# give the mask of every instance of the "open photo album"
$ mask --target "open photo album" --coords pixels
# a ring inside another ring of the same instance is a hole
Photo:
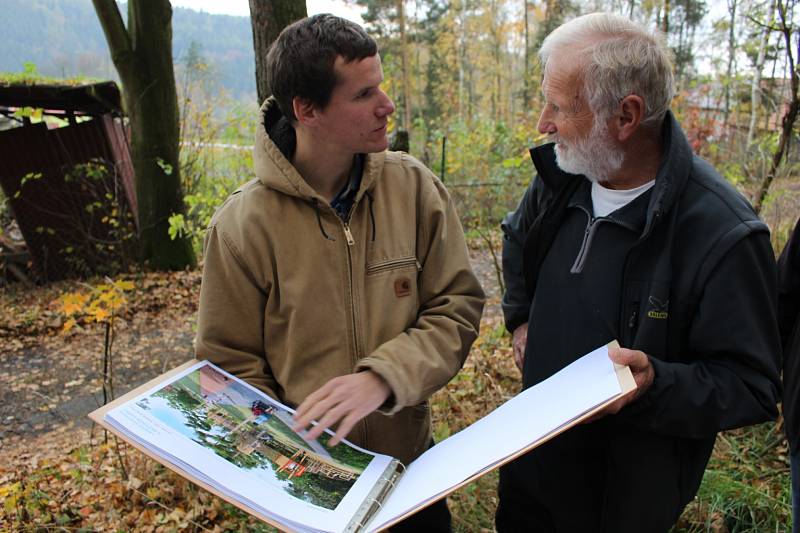
[[[275,401],[257,389],[206,361],[189,361],[88,415],[96,422],[177,473],[249,513],[281,529],[302,532],[364,532],[384,529],[594,414],[608,404],[636,387],[629,369],[612,364],[605,345],[584,356],[550,378],[520,393],[479,421],[434,446],[407,466],[391,457],[370,452],[346,441],[329,447],[330,431],[311,442],[292,430],[294,410]]]

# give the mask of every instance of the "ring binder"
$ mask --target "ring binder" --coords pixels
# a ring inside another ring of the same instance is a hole
[[[396,485],[397,478],[405,471],[405,467],[400,461],[393,459],[381,475],[372,491],[365,497],[362,504],[344,531],[347,533],[357,533],[364,530],[372,517],[382,508],[382,503],[389,496]]]
[[[158,419],[153,414],[157,409],[174,411],[178,408],[157,396],[162,391],[184,408],[224,429],[230,415],[242,418],[246,423],[235,425],[236,447],[223,450],[239,457],[250,454],[293,480],[305,475],[325,476],[330,479],[348,479],[354,471],[311,450],[296,451],[298,440],[273,432],[269,438],[258,428],[268,422],[280,428],[289,410],[246,383],[206,362],[192,361],[149,382],[90,414],[91,418],[160,463],[200,486],[264,521],[285,530],[308,533],[337,532],[364,533],[384,530],[469,482],[513,459],[593,415],[636,386],[628,367],[615,368],[609,359],[606,347],[600,347],[546,380],[518,395],[474,425],[429,449],[409,467],[386,455],[373,455],[374,468],[346,509],[325,509],[298,499],[304,507],[284,512],[277,500],[294,505],[296,494],[284,494],[279,486],[264,499],[262,482],[249,486],[239,466],[228,461],[201,444],[166,424],[189,424],[176,418]],[[559,403],[569,404],[559,414],[544,421],[528,418],[530,414]],[[207,474],[209,461],[236,467],[226,467],[231,473],[213,476]],[[491,449],[480,447],[491,427],[511,430],[496,430]],[[222,389],[231,392],[224,403],[217,400]],[[581,391],[581,402],[572,401],[576,391]],[[202,463],[192,455],[203,450]],[[223,375],[226,379],[214,380],[212,373]],[[453,460],[470,456],[471,461]]]

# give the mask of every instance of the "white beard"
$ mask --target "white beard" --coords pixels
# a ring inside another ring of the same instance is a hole
[[[592,129],[587,137],[567,145],[567,149],[562,148],[557,134],[555,151],[557,165],[567,173],[584,175],[592,182],[606,182],[609,177],[620,169],[624,160],[624,153],[617,147],[613,143],[609,136],[605,122],[599,117],[595,117],[595,122]]]

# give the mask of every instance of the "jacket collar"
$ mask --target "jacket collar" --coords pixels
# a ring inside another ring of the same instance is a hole
[[[608,214],[604,218],[639,234],[643,232],[647,218],[649,200],[653,191],[651,189],[646,191],[638,196],[628,204]],[[594,186],[587,180],[583,180],[568,202],[568,207],[575,208],[580,208],[593,218],[592,188]]]
[[[288,195],[311,201],[316,200],[323,204],[328,204],[302,177],[267,132],[275,122],[284,118],[274,98],[270,97],[265,101],[260,110],[254,149],[254,165],[256,175],[264,186]],[[385,158],[385,152],[366,154],[361,184],[355,199],[357,203],[366,192],[374,186],[381,174]]]
[[[662,126],[662,158],[656,177],[656,182],[651,192],[646,221],[642,236],[648,235],[656,221],[670,211],[684,187],[692,167],[693,153],[685,135],[671,112],[667,111]],[[529,150],[538,175],[548,189],[559,190],[574,179],[587,179],[583,176],[566,173],[557,166],[553,142]]]

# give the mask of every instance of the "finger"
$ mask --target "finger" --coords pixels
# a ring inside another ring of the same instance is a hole
[[[339,425],[335,434],[328,444],[332,447],[336,445],[349,434],[356,422],[364,416],[354,412],[350,412],[342,421]]]
[[[305,413],[298,417],[296,412],[295,417],[295,423],[293,427],[293,431],[299,431],[307,428],[311,421],[318,419],[328,412],[338,403],[336,399],[328,395],[327,397],[323,398],[312,405],[308,405]]]
[[[632,370],[638,370],[647,365],[647,357],[643,352],[636,350],[632,350],[624,348],[609,348],[609,358],[614,362],[621,365],[631,367]]]
[[[330,381],[315,391],[308,395],[295,411],[294,417],[296,420],[304,417],[311,408],[328,395],[331,388],[331,383]]]
[[[613,405],[613,403],[601,409],[582,422],[585,423],[591,423],[604,417],[609,414],[610,414],[610,410]]]
[[[606,415],[605,410],[602,410],[598,412],[589,417],[582,422],[580,423],[584,424],[588,424],[600,419]]]
[[[599,411],[582,422],[583,423],[590,423],[609,415],[617,414],[624,407],[633,400],[636,390],[626,393]]]
[[[606,410],[606,414],[617,414],[624,407],[634,399],[636,390],[635,389],[624,394],[619,398],[610,404]]]
[[[608,347],[608,355],[612,362],[623,365],[627,364],[623,362],[622,357],[620,352],[620,348],[615,346],[616,347]]]
[[[323,417],[317,422],[317,424],[306,433],[303,438],[309,441],[315,440],[317,438],[327,429],[338,422],[344,415],[345,417],[346,410],[337,405],[337,408],[327,411]]]
[[[321,423],[318,423],[315,425],[305,433],[301,435],[304,440],[309,441],[313,441],[317,439],[329,426],[325,425]]]

